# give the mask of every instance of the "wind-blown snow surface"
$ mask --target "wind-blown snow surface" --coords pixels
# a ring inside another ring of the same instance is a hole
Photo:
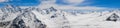
[[[71,13],[64,11],[55,9],[54,7],[47,8],[45,9],[41,9],[32,7],[28,8],[22,8],[16,7],[8,6],[4,8],[1,8],[0,11],[0,28],[120,28],[119,25],[120,27],[120,21],[119,23],[120,19],[120,11],[113,11],[111,12],[107,11],[101,12],[83,13],[85,14],[81,13]],[[111,19],[118,19],[114,21],[110,20],[109,21],[107,20],[108,18]],[[116,16],[117,15],[117,18],[115,18]],[[116,15],[112,15],[115,14],[116,14]]]

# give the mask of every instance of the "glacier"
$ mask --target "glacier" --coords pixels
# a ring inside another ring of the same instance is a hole
[[[70,12],[69,12],[62,10],[57,9],[53,7],[49,7],[49,8],[42,9],[35,7],[21,8],[17,6],[17,7],[10,5],[8,5],[2,8],[0,8],[0,28],[120,28],[119,25],[120,27],[120,10],[107,11],[97,12],[96,11],[92,12],[80,12],[82,11],[78,12],[74,12],[76,11]]]

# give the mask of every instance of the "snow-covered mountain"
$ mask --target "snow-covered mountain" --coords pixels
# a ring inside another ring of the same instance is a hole
[[[53,7],[48,8],[44,9],[42,9],[34,7],[24,8],[16,7],[9,5],[5,6],[7,7],[0,8],[0,28],[120,28],[119,25],[120,27],[120,21],[119,23],[120,19],[120,11],[119,10],[115,11],[117,10],[110,12],[111,11],[96,12],[97,11],[91,12],[84,12],[86,13],[79,12],[81,13],[75,12],[68,12],[56,9]]]

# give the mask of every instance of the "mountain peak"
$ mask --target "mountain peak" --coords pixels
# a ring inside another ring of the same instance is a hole
[[[48,8],[51,10],[49,11],[56,11],[58,10],[53,7]]]
[[[115,13],[114,13],[105,20],[110,21],[116,21],[120,20],[120,17]]]

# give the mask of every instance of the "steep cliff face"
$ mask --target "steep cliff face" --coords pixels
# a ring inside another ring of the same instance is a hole
[[[15,18],[12,23],[10,27],[11,28],[45,28],[47,26],[41,22],[41,21],[37,19],[33,13],[29,12],[26,12],[22,14]]]

